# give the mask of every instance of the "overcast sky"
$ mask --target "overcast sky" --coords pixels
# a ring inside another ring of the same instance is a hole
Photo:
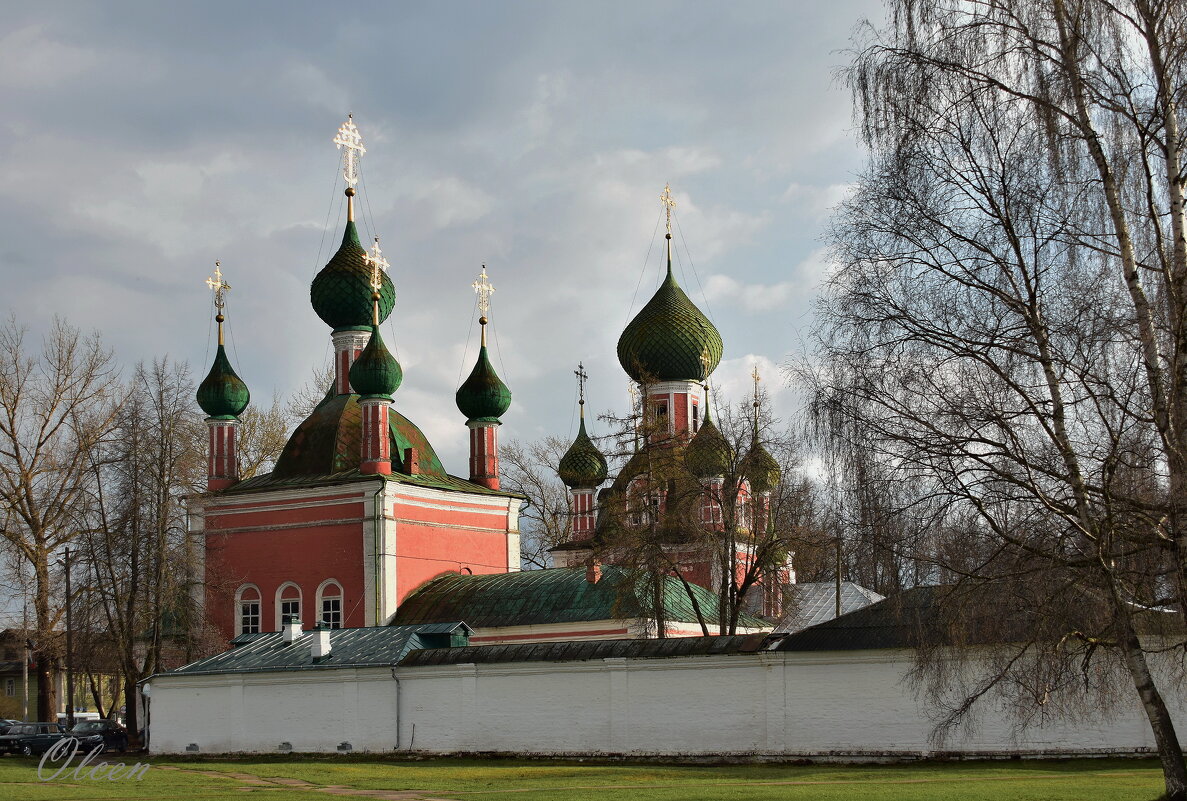
[[[308,284],[336,247],[344,217],[339,155],[330,140],[351,111],[368,147],[362,168],[363,235],[380,234],[397,292],[397,306],[383,333],[405,369],[395,406],[423,429],[451,472],[465,474],[466,435],[452,396],[476,358],[473,282],[483,261],[494,286],[495,365],[515,396],[500,436],[527,440],[574,433],[576,362],[585,361],[591,411],[625,410],[627,378],[614,356],[617,336],[658,285],[663,269],[659,195],[669,180],[677,200],[678,281],[721,330],[726,354],[714,381],[733,400],[749,391],[749,372],[757,360],[781,417],[794,415],[794,398],[777,367],[803,348],[813,296],[826,267],[820,236],[828,213],[861,167],[846,91],[833,78],[857,21],[881,12],[876,0],[710,3],[616,2],[286,3],[283,2],[4,3],[0,40],[0,264],[6,307],[37,333],[56,312],[82,328],[99,328],[124,365],[165,355],[189,362],[199,380],[212,359],[210,296],[203,283],[219,258],[228,281],[231,358],[258,403],[297,389],[330,352],[328,331],[309,306]]]

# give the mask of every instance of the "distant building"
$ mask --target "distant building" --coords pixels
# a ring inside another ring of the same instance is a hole
[[[793,633],[833,619],[837,616],[837,584],[833,582],[811,582],[789,585],[785,599],[785,613],[773,630],[774,633]],[[883,600],[884,596],[855,583],[842,581],[840,585],[840,614],[844,615]]]

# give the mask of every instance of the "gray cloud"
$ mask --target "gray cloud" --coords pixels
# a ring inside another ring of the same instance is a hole
[[[776,365],[795,349],[808,311],[824,201],[852,179],[861,161],[850,132],[848,99],[831,78],[855,21],[879,11],[875,0],[847,3],[449,3],[55,3],[8,9],[0,54],[0,269],[9,307],[36,330],[57,311],[78,325],[102,329],[125,363],[168,353],[204,373],[209,355],[209,300],[201,283],[219,258],[233,286],[230,310],[236,364],[258,400],[293,390],[328,353],[328,332],[308,306],[308,283],[336,246],[341,230],[341,195],[331,137],[347,111],[354,111],[367,143],[363,229],[381,234],[399,298],[384,337],[397,346],[407,374],[396,405],[424,428],[451,470],[464,471],[465,432],[451,398],[476,349],[470,283],[485,260],[495,286],[496,362],[516,396],[501,436],[529,438],[572,431],[572,366],[581,358],[591,372],[591,408],[625,407],[627,382],[613,355],[618,333],[660,280],[659,192],[670,179],[679,200],[680,279],[692,298],[710,311],[725,340],[731,390],[751,357]],[[792,415],[792,392],[774,395],[781,417]]]

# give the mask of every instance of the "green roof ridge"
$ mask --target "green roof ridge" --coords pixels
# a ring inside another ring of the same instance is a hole
[[[245,383],[237,376],[228,359],[223,345],[219,343],[211,369],[199,386],[195,396],[200,407],[209,417],[219,419],[234,419],[246,408],[250,400],[250,393]]]
[[[467,416],[469,422],[500,422],[499,418],[506,412],[511,403],[512,393],[498,376],[489,358],[487,346],[483,344],[480,348],[477,360],[472,371],[455,393],[455,402],[460,412]]]

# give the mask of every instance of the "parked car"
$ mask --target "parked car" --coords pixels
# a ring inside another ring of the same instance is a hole
[[[117,750],[121,752],[126,751],[128,747],[129,739],[126,729],[113,720],[99,719],[78,722],[69,733],[80,741],[82,751],[89,752],[102,742],[103,750]]]
[[[43,753],[47,750],[58,740],[69,735],[64,726],[56,723],[45,722],[17,723],[6,734],[0,735],[0,751],[7,753],[20,753],[26,755],[31,755]]]
[[[12,726],[22,722],[14,719],[0,719],[0,735],[6,734]]]

